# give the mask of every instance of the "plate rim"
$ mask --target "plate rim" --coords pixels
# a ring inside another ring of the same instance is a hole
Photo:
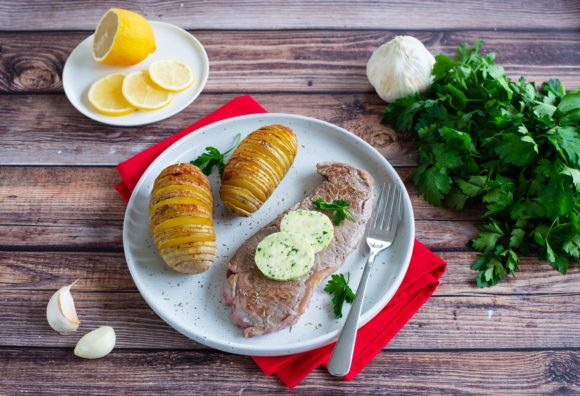
[[[335,130],[353,139],[365,147],[378,153],[382,163],[396,178],[402,185],[404,198],[407,203],[410,219],[409,224],[411,236],[403,260],[403,269],[395,279],[389,293],[385,294],[382,304],[375,304],[363,317],[362,313],[358,324],[358,328],[362,327],[377,315],[388,303],[399,289],[409,267],[415,238],[415,223],[413,207],[407,190],[397,172],[387,159],[371,145],[350,131],[326,121],[311,117],[288,113],[258,113],[228,118],[205,126],[178,140],[166,149],[148,166],[139,179],[133,191],[140,189],[145,182],[145,177],[159,163],[164,162],[166,158],[170,156],[177,145],[190,135],[194,136],[198,133],[227,124],[243,120],[255,118],[274,118],[283,117],[297,119],[302,121],[318,123]],[[207,338],[197,334],[193,334],[191,330],[175,322],[156,307],[152,298],[142,291],[143,285],[137,276],[136,262],[129,258],[128,249],[128,213],[134,202],[136,194],[131,194],[125,211],[123,225],[123,248],[125,259],[133,281],[142,297],[155,314],[171,327],[189,339],[214,349],[230,353],[249,356],[282,356],[309,351],[332,343],[338,338],[340,331],[329,338],[327,333],[309,340],[291,349],[279,347],[277,350],[267,346],[249,346],[237,343],[229,343],[227,347]]]
[[[70,87],[71,82],[67,82],[73,77],[67,77],[71,72],[71,67],[69,61],[80,49],[83,44],[93,38],[94,33],[88,36],[79,43],[75,47],[70,53],[64,65],[62,75],[62,86],[68,101],[75,109],[88,118],[94,121],[102,124],[120,127],[131,127],[147,125],[165,120],[179,113],[192,104],[204,90],[209,78],[210,64],[206,49],[203,45],[195,36],[179,26],[170,23],[159,21],[149,21],[150,24],[160,26],[177,31],[181,35],[185,35],[200,49],[202,68],[202,79],[199,88],[189,101],[171,111],[163,113],[165,109],[161,109],[159,113],[160,117],[151,120],[126,123],[120,123],[116,120],[123,117],[106,116],[102,115],[109,118],[105,120],[98,119],[89,111],[83,106],[75,104],[71,98],[74,97]]]

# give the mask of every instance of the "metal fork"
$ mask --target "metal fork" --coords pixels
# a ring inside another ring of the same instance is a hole
[[[394,240],[399,222],[402,218],[401,203],[402,198],[400,187],[395,183],[382,185],[369,225],[369,229],[366,241],[370,251],[357,291],[356,296],[328,364],[328,372],[335,376],[344,376],[350,371],[359,319],[368,279],[375,259],[378,253],[390,247]]]

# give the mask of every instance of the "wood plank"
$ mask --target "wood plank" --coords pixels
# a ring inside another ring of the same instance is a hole
[[[77,249],[109,249],[118,250],[122,249],[122,224],[125,208],[125,203],[113,188],[118,179],[115,168],[44,167],[0,167],[0,247],[7,249],[27,250],[32,249],[72,250]],[[414,188],[409,187],[415,212],[417,238],[432,249],[464,249],[468,241],[476,235],[476,222],[460,220],[477,220],[481,212],[477,208],[456,212],[447,209],[433,207],[417,196]],[[409,173],[409,169],[403,167],[401,172],[404,179]]]
[[[389,348],[410,350],[425,349],[538,348],[580,348],[580,294],[564,295],[497,295],[457,296],[439,295],[431,298],[390,343]],[[117,334],[118,348],[173,349],[205,348],[179,334],[154,314],[138,292],[90,292],[73,290],[77,311],[81,321],[80,334],[103,324],[114,326]],[[54,290],[10,290],[0,289],[0,310],[5,313],[3,324],[0,328],[0,346],[70,347],[75,345],[78,336],[61,336],[53,331],[46,322],[46,305]]]
[[[206,48],[211,64],[211,73],[205,92],[236,92],[241,93],[264,92],[373,92],[366,78],[366,63],[373,50],[402,32],[384,31],[317,31],[279,31],[228,31],[194,32]],[[580,66],[577,61],[580,56],[580,38],[576,31],[547,32],[478,31],[404,31],[423,41],[433,53],[443,52],[453,54],[458,44],[480,38],[486,41],[486,51],[497,51],[497,62],[505,67],[508,74],[516,78],[523,74],[527,79],[539,82],[558,76],[568,87],[580,86]],[[88,32],[38,32],[22,33],[0,32],[0,92],[62,92],[61,74],[64,63],[69,53],[86,36]]]
[[[129,272],[122,252],[44,252],[0,251],[0,260],[3,269],[0,273],[0,288],[4,290],[42,290],[53,291],[77,279],[75,290],[97,292],[134,292],[136,289]],[[476,272],[470,269],[471,264],[478,258],[476,252],[437,252],[439,256],[447,262],[447,269],[441,284],[436,291],[436,295],[471,296],[480,296],[518,294],[555,294],[566,295],[576,293],[580,290],[580,269],[575,267],[565,276],[553,270],[549,264],[532,257],[522,257],[517,278],[508,278],[495,287],[482,289],[476,287],[475,282]]]
[[[163,2],[130,0],[123,2],[122,6],[140,13],[152,20],[159,20],[179,25],[185,28],[206,29],[293,29],[297,28],[364,29],[456,29],[473,28],[496,29],[504,28],[515,29],[574,29],[580,27],[580,5],[572,0],[542,0],[531,2],[523,8],[521,2],[496,0],[483,2],[473,0],[453,0],[443,3],[432,0],[418,3],[411,1],[323,1],[311,2],[304,0],[289,2],[278,0],[258,3],[247,1],[213,1],[195,2],[167,1]],[[4,0],[0,4],[0,26],[6,30],[94,29],[101,15],[110,7],[120,5],[113,1],[101,1],[97,6],[87,7],[86,1],[36,1],[32,3],[13,2]]]
[[[172,118],[147,126],[128,128],[113,127],[97,123],[87,118],[75,110],[64,96],[48,95],[0,95],[0,106],[3,110],[3,115],[0,119],[0,165],[115,165],[175,133],[219,108],[237,95],[207,94],[201,96],[194,104]],[[324,120],[345,128],[371,144],[395,166],[415,165],[415,151],[408,137],[398,137],[391,128],[380,124],[380,117],[386,106],[377,96],[368,94],[347,95],[311,94],[298,95],[288,94],[258,94],[254,96],[268,111],[300,114]]]
[[[81,221],[88,220],[96,226],[102,226],[107,223],[122,222],[126,206],[122,199],[114,189],[115,184],[121,180],[115,168],[101,167],[4,167],[0,167],[0,224],[33,225],[74,226],[79,225]],[[407,186],[417,220],[480,220],[482,211],[476,206],[460,211],[454,211],[441,207],[432,206],[417,194],[417,190],[408,178],[414,168],[395,168]]]
[[[115,351],[104,359],[88,361],[75,358],[70,350],[8,348],[3,350],[0,356],[0,369],[4,373],[0,379],[0,386],[9,393],[50,394],[68,395],[73,394],[94,395],[109,394],[113,388],[117,394],[156,395],[160,394],[187,395],[195,394],[246,395],[262,394],[293,395],[298,392],[302,395],[413,394],[511,394],[575,394],[580,392],[580,353],[576,351],[498,352],[381,352],[352,382],[344,381],[333,377],[321,368],[315,370],[293,391],[286,389],[276,377],[266,377],[248,357],[214,352],[193,351],[187,352],[143,352]],[[23,371],[34,373],[35,381],[23,380]]]
[[[0,225],[0,250],[21,250],[26,251],[33,250],[73,251],[77,250],[86,251],[122,251],[122,221],[93,221],[88,219],[80,221],[56,221],[48,224],[45,220],[40,220],[35,224],[14,224]],[[468,250],[467,243],[477,235],[477,229],[475,224],[467,221],[439,221],[417,220],[415,225],[416,229],[416,238],[434,251],[447,250]]]

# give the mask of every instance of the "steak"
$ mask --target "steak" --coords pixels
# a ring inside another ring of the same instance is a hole
[[[280,222],[286,211],[247,240],[234,255],[228,265],[228,270],[222,290],[222,296],[225,304],[232,307],[230,317],[233,323],[242,328],[244,337],[252,337],[278,331],[296,323],[307,308],[313,291],[321,281],[334,272],[344,263],[349,254],[357,248],[363,236],[366,224],[372,212],[373,179],[367,172],[342,163],[329,162],[316,164],[318,173],[325,177],[324,181],[316,187],[312,194],[292,207],[288,211],[299,209],[313,210],[313,200],[321,198],[328,202],[335,200],[343,200],[349,202],[349,208],[356,218],[357,222],[347,221],[335,227],[334,238],[328,247],[316,254],[313,269],[301,279],[290,281],[279,281],[266,278],[256,266],[254,260],[255,250],[259,242],[268,235],[279,231]]]

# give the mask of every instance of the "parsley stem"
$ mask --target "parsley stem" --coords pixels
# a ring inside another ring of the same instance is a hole
[[[239,132],[235,137],[233,145],[225,152],[223,154],[224,158],[227,155],[237,147],[241,139],[241,135]]]

